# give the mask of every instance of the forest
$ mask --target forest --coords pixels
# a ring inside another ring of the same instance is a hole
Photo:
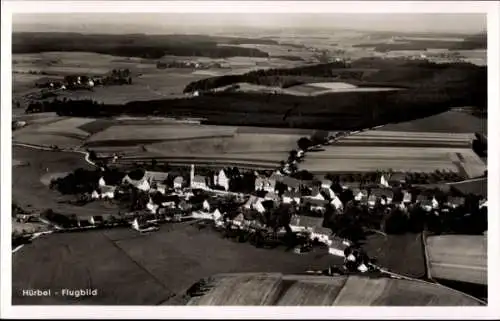
[[[156,35],[134,34],[112,35],[67,33],[24,32],[20,33],[13,33],[12,42],[12,54],[18,54],[35,53],[55,51],[64,52],[91,52],[118,56],[157,59],[166,55],[183,56],[193,56],[217,58],[223,58],[239,56],[248,57],[268,57],[268,54],[257,49],[232,46],[242,43],[275,44],[275,41],[267,39],[254,39],[223,37],[213,37],[201,35]],[[217,46],[221,43],[230,45],[228,46]]]

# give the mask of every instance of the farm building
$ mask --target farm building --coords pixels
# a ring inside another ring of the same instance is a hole
[[[390,186],[388,181],[386,177],[386,175],[382,174],[380,178],[380,185],[383,187],[388,187]]]

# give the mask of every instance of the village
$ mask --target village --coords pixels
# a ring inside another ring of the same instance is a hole
[[[226,237],[242,242],[249,241],[259,247],[273,247],[284,244],[298,254],[309,251],[315,246],[324,247],[329,253],[358,263],[350,265],[354,271],[367,272],[371,266],[365,254],[359,248],[359,243],[368,231],[386,234],[406,233],[410,230],[428,228],[437,233],[453,231],[457,229],[482,229],[481,215],[486,213],[487,199],[428,190],[417,191],[405,182],[405,176],[398,173],[379,173],[375,182],[340,181],[339,176],[332,175],[319,179],[303,171],[298,171],[296,166],[314,145],[296,150],[277,170],[264,172],[244,170],[233,167],[213,171],[191,165],[188,171],[155,171],[158,167],[155,161],[150,164],[135,164],[134,168],[123,171],[103,165],[93,172],[76,171],[71,175],[53,180],[50,187],[61,190],[69,188],[85,202],[102,202],[127,204],[124,211],[118,211],[117,215],[80,216],[59,214],[49,210],[37,215],[18,214],[16,219],[20,222],[38,221],[45,223],[52,232],[68,232],[99,228],[130,227],[139,233],[153,232],[160,229],[160,224],[188,221],[209,222]],[[338,137],[330,137],[324,144],[333,143]],[[113,164],[120,158],[116,155],[112,159]],[[29,239],[29,235],[20,236]]]

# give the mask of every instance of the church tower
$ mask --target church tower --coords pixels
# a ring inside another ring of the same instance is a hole
[[[191,166],[190,175],[190,186],[192,187],[194,180],[195,167],[193,163]]]

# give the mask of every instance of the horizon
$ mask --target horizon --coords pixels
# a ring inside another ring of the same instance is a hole
[[[201,33],[215,33],[226,32],[230,33],[263,30],[283,31],[316,30],[321,31],[344,30],[364,32],[425,33],[432,34],[475,34],[487,32],[485,14],[468,13],[464,14],[437,13],[429,14],[425,13],[403,14],[350,14],[332,13],[306,14],[271,13],[267,14],[241,13],[229,14],[173,13],[64,13],[50,14],[14,14],[12,24],[14,32],[72,32],[92,34],[163,34],[182,33],[186,34]],[[130,21],[125,26],[123,21]]]

